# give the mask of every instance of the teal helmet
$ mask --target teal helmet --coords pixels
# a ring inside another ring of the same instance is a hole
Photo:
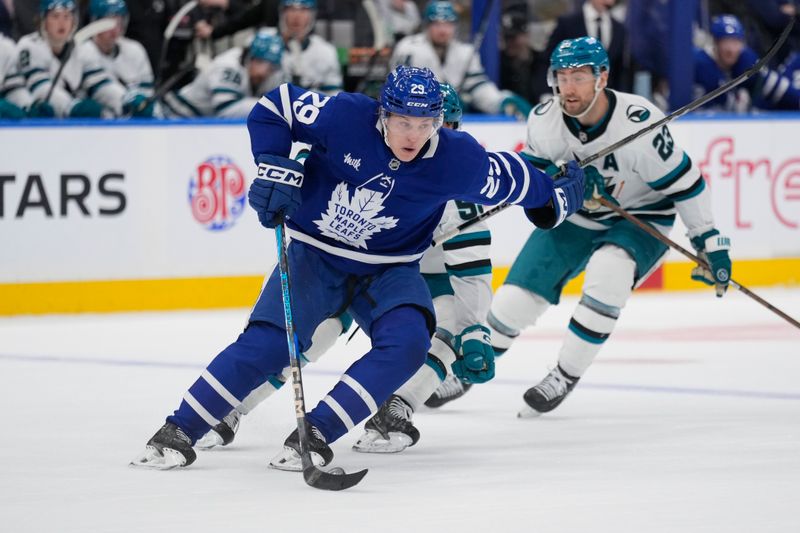
[[[581,38],[562,40],[553,51],[550,58],[550,73],[553,74],[558,70],[569,68],[575,68],[583,66],[591,66],[595,77],[599,77],[601,71],[610,71],[610,64],[607,52],[601,43],[596,39],[592,37],[579,37]]]
[[[280,66],[284,45],[282,38],[276,34],[264,32],[258,32],[255,36],[249,48],[249,57],[255,59],[266,61]]]
[[[458,20],[458,16],[452,3],[448,0],[431,0],[426,6],[424,12],[424,20],[430,22],[434,21],[439,22],[455,22]]]
[[[91,0],[89,6],[89,13],[92,20],[94,20],[106,17],[117,16],[125,18],[129,15],[125,0]]]
[[[64,9],[77,14],[77,5],[75,0],[41,0],[40,5],[40,15],[43,17],[50,11],[58,9]]]
[[[440,88],[443,99],[443,122],[452,124],[454,129],[458,129],[459,126],[462,119],[463,111],[462,105],[459,97],[455,90],[450,84],[444,83],[440,83]]]
[[[296,7],[309,9],[313,10],[317,10],[317,4],[316,0],[281,0],[280,7]]]

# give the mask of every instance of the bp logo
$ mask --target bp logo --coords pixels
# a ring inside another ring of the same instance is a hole
[[[634,123],[638,123],[646,121],[650,116],[650,111],[643,106],[635,105],[629,105],[626,112],[627,118]]]
[[[244,210],[246,199],[246,189],[244,176],[242,172],[232,159],[223,155],[219,155],[210,157],[198,165],[189,180],[188,197],[193,217],[208,230],[215,231],[225,230],[233,226]]]

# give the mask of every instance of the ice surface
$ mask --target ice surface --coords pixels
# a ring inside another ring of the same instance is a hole
[[[719,301],[709,292],[685,294],[638,293],[629,301],[615,332],[573,394],[557,411],[537,419],[517,420],[522,393],[541,378],[553,364],[575,299],[568,298],[530,329],[498,363],[496,380],[474,388],[458,402],[414,415],[422,436],[418,444],[399,455],[364,455],[349,450],[360,433],[360,427],[333,444],[337,465],[351,471],[365,467],[371,470],[359,486],[339,494],[307,488],[300,475],[267,469],[266,464],[295,424],[289,388],[280,391],[243,420],[238,438],[230,448],[199,453],[198,461],[188,469],[163,473],[127,467],[212,356],[235,338],[248,314],[246,309],[229,311],[0,318],[0,393],[5,413],[0,434],[0,531],[7,532],[403,532],[517,532],[800,532],[800,332],[735,290]],[[312,404],[326,393],[343,369],[369,346],[360,332],[348,346],[342,338],[336,348],[305,372],[306,394]],[[757,292],[795,317],[800,316],[800,290],[772,289]]]

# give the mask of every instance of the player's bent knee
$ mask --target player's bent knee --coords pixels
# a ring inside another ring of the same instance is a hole
[[[399,353],[404,369],[413,372],[424,364],[431,345],[430,335],[424,311],[416,307],[407,305],[395,308],[383,315],[374,325],[372,329],[372,335],[373,347],[390,347],[394,351]]]
[[[591,257],[585,270],[585,278],[583,288],[583,293],[593,299],[603,304],[621,309],[625,304],[633,289],[636,267],[634,259],[623,249],[615,245],[607,244],[598,249]]]

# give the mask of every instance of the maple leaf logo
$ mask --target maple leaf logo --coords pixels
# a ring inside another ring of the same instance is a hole
[[[363,187],[356,188],[351,198],[346,182],[340,182],[334,190],[328,203],[326,212],[321,214],[321,219],[313,221],[323,235],[345,243],[354,247],[368,249],[366,242],[375,234],[385,229],[394,228],[399,220],[393,217],[378,216],[384,209],[383,203],[387,196],[383,193]]]

